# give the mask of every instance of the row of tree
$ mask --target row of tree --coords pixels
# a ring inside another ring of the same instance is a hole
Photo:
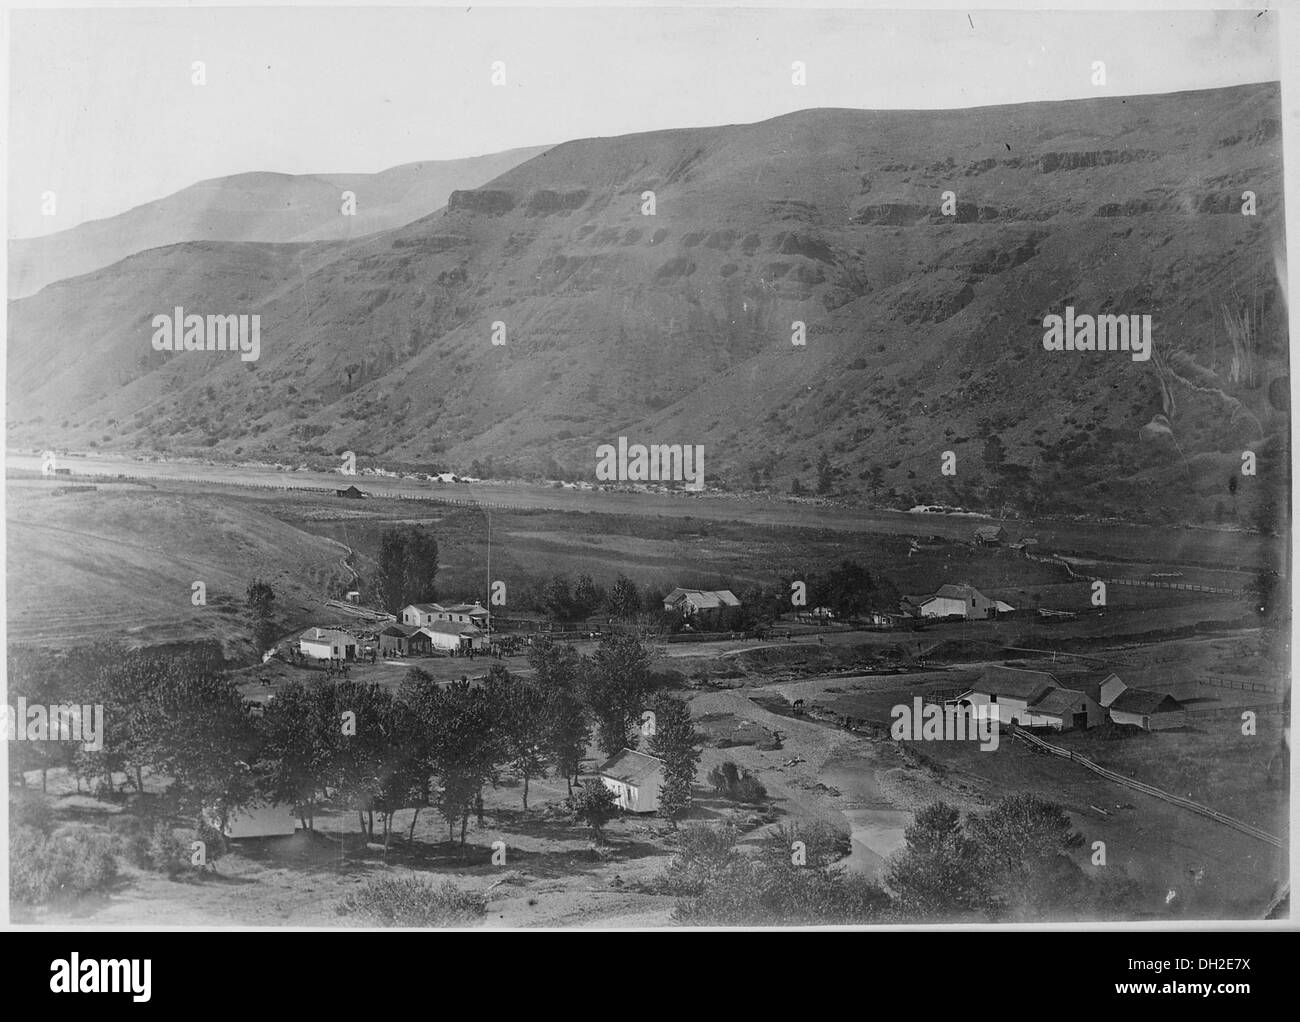
[[[700,744],[685,704],[662,690],[663,679],[651,673],[645,649],[630,636],[608,636],[589,657],[579,657],[573,647],[541,641],[531,649],[532,677],[517,677],[498,664],[480,681],[440,685],[422,670],[412,669],[398,691],[346,680],[284,685],[259,715],[241,696],[234,683],[211,658],[130,652],[115,646],[99,646],[70,658],[23,652],[10,655],[11,696],[46,705],[68,702],[102,705],[105,724],[98,749],[71,742],[15,742],[11,747],[11,773],[66,767],[112,795],[119,773],[143,793],[146,776],[168,778],[165,792],[179,813],[197,818],[206,810],[224,817],[263,798],[291,804],[308,830],[322,801],[355,809],[372,838],[377,815],[386,846],[398,811],[412,809],[411,835],[421,808],[434,806],[446,820],[450,840],[459,826],[462,845],[470,816],[481,808],[484,789],[510,776],[520,781],[525,812],[532,782],[552,771],[565,779],[571,797],[592,737],[606,756],[639,744],[642,719],[648,709],[657,723],[648,750],[666,762],[660,814],[675,822],[689,809]]]

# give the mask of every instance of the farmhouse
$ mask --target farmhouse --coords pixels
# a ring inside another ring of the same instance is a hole
[[[975,530],[974,537],[976,545],[985,546],[1000,546],[1006,541],[1006,532],[1003,527],[994,525],[980,527]]]
[[[396,653],[406,656],[427,654],[431,652],[432,645],[429,636],[416,626],[393,623],[387,626],[378,634],[379,650],[381,654],[391,654]]]
[[[741,607],[741,601],[729,590],[708,591],[679,588],[675,588],[664,598],[663,609],[668,612],[677,611],[685,618],[696,620],[698,624],[717,623],[728,609]]]
[[[421,603],[408,605],[402,609],[399,615],[401,623],[418,627],[427,626],[439,621],[460,624],[472,624],[486,629],[491,615],[479,602],[472,604],[461,603],[446,606],[435,603]]]
[[[980,620],[997,617],[999,613],[1005,613],[1015,610],[1009,605],[986,596],[969,584],[944,584],[931,596],[917,597],[907,597],[904,602],[904,609],[910,609],[915,616],[930,618],[962,617],[968,620]]]
[[[351,660],[356,658],[356,640],[351,634],[340,629],[320,628],[306,630],[299,638],[299,648],[304,656],[319,660],[342,659]]]
[[[976,719],[995,718],[1001,723],[1029,727],[1046,727],[1061,731],[1090,728],[1103,722],[1106,714],[1100,704],[1085,691],[1064,687],[1056,677],[1048,672],[1001,666],[989,666],[970,690],[949,702],[962,708],[969,707]]]
[[[344,489],[336,489],[336,496],[348,499],[361,499],[365,497],[365,493],[359,489],[354,484]]]
[[[429,624],[423,626],[418,630],[428,637],[433,650],[456,653],[485,650],[488,645],[486,634],[474,624],[462,624],[449,621],[436,620]]]
[[[1108,706],[1110,717],[1115,723],[1135,725],[1149,731],[1181,727],[1186,723],[1185,712],[1181,704],[1167,693],[1128,688],[1121,692]]]
[[[614,795],[619,806],[625,810],[639,813],[654,812],[658,810],[660,793],[664,779],[664,762],[656,757],[625,748],[601,767],[600,776],[602,782]]]

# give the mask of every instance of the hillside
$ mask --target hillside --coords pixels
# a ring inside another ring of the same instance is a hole
[[[477,188],[453,192],[444,211],[344,248],[186,245],[144,254],[10,305],[10,444],[152,450],[328,464],[345,448],[389,467],[443,466],[593,479],[596,445],[616,440],[704,444],[708,485],[781,491],[822,481],[831,493],[895,506],[939,502],[1145,518],[1270,524],[1285,477],[1287,333],[1278,281],[1284,267],[1278,87],[1266,84],[1201,92],[948,111],[805,110],[762,123],[566,142]],[[216,353],[155,353],[150,348],[150,317],[178,305],[197,311],[262,315],[261,359],[254,364]],[[1155,358],[1141,363],[1122,353],[1043,351],[1044,315],[1078,312],[1152,315]],[[1225,316],[1249,315],[1235,372]],[[1259,476],[1240,476],[1242,450],[1259,453]],[[1257,193],[1259,216],[1239,215],[1244,190]],[[956,453],[957,475],[940,475],[941,452]],[[807,323],[807,345],[791,345],[792,321]],[[656,215],[640,214],[643,190],[656,192]],[[957,216],[940,215],[944,191],[956,193]],[[494,321],[507,324],[507,344],[489,343]],[[50,359],[52,337],[76,358]]]
[[[411,163],[372,174],[295,175],[274,173],[248,173],[204,181],[121,214],[46,236],[9,241],[9,293],[12,298],[27,297],[50,283],[91,272],[146,250],[189,241],[286,242],[350,239],[401,226],[442,208],[453,190],[478,187],[545,149],[534,147],[467,159]],[[357,201],[355,216],[341,216],[342,192],[353,191]]]

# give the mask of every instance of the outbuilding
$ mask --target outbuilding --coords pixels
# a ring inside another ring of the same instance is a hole
[[[1180,703],[1167,693],[1129,688],[1119,693],[1108,707],[1111,720],[1118,724],[1134,725],[1149,731],[1154,731],[1182,727],[1186,722],[1185,711]]]
[[[664,762],[655,757],[626,748],[601,767],[600,778],[605,787],[613,793],[618,805],[626,811],[640,813],[656,812],[659,808],[660,794],[664,780]]]
[[[341,629],[323,628],[315,628],[305,631],[299,638],[299,647],[303,655],[311,659],[324,660],[354,660],[356,656],[356,640],[350,633]]]

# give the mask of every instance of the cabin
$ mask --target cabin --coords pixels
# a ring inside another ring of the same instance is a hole
[[[637,813],[656,812],[659,808],[660,793],[664,780],[664,762],[656,757],[625,748],[600,768],[600,778],[605,787],[612,792],[618,805],[625,811]]]
[[[345,489],[336,489],[336,496],[341,498],[350,499],[361,499],[366,496],[364,492],[359,489],[354,485],[351,485]]]
[[[980,526],[975,530],[974,541],[977,546],[1001,546],[1005,543],[1007,535],[1003,527],[995,525]]]
[[[1147,731],[1155,731],[1181,727],[1186,724],[1185,710],[1179,702],[1167,693],[1126,687],[1107,707],[1111,720],[1118,724],[1135,725]]]
[[[418,630],[428,637],[433,651],[458,654],[483,651],[488,648],[488,640],[484,631],[473,624],[464,624],[447,621],[436,620]]]
[[[996,719],[1000,724],[1049,728],[1059,731],[1088,729],[1104,722],[1106,715],[1101,705],[1088,692],[1066,686],[1049,672],[1002,666],[989,666],[969,690],[945,704],[969,710],[976,719]]]
[[[416,626],[393,623],[387,626],[378,633],[379,653],[386,655],[399,654],[403,656],[411,656],[428,655],[433,650],[429,636]]]
[[[679,588],[675,588],[664,598],[663,607],[666,612],[676,612],[699,625],[719,624],[723,616],[729,609],[741,607],[741,601],[729,590],[708,591]]]
[[[356,660],[356,640],[350,633],[340,629],[324,628],[312,628],[299,635],[298,643],[300,651],[307,658],[320,660]]]
[[[920,597],[907,597],[904,602],[904,609],[910,609],[915,616],[926,618],[938,618],[959,617],[969,620],[982,620],[997,617],[1000,613],[1010,613],[1015,609],[1008,604],[988,597],[969,584],[944,584],[932,595]]]

